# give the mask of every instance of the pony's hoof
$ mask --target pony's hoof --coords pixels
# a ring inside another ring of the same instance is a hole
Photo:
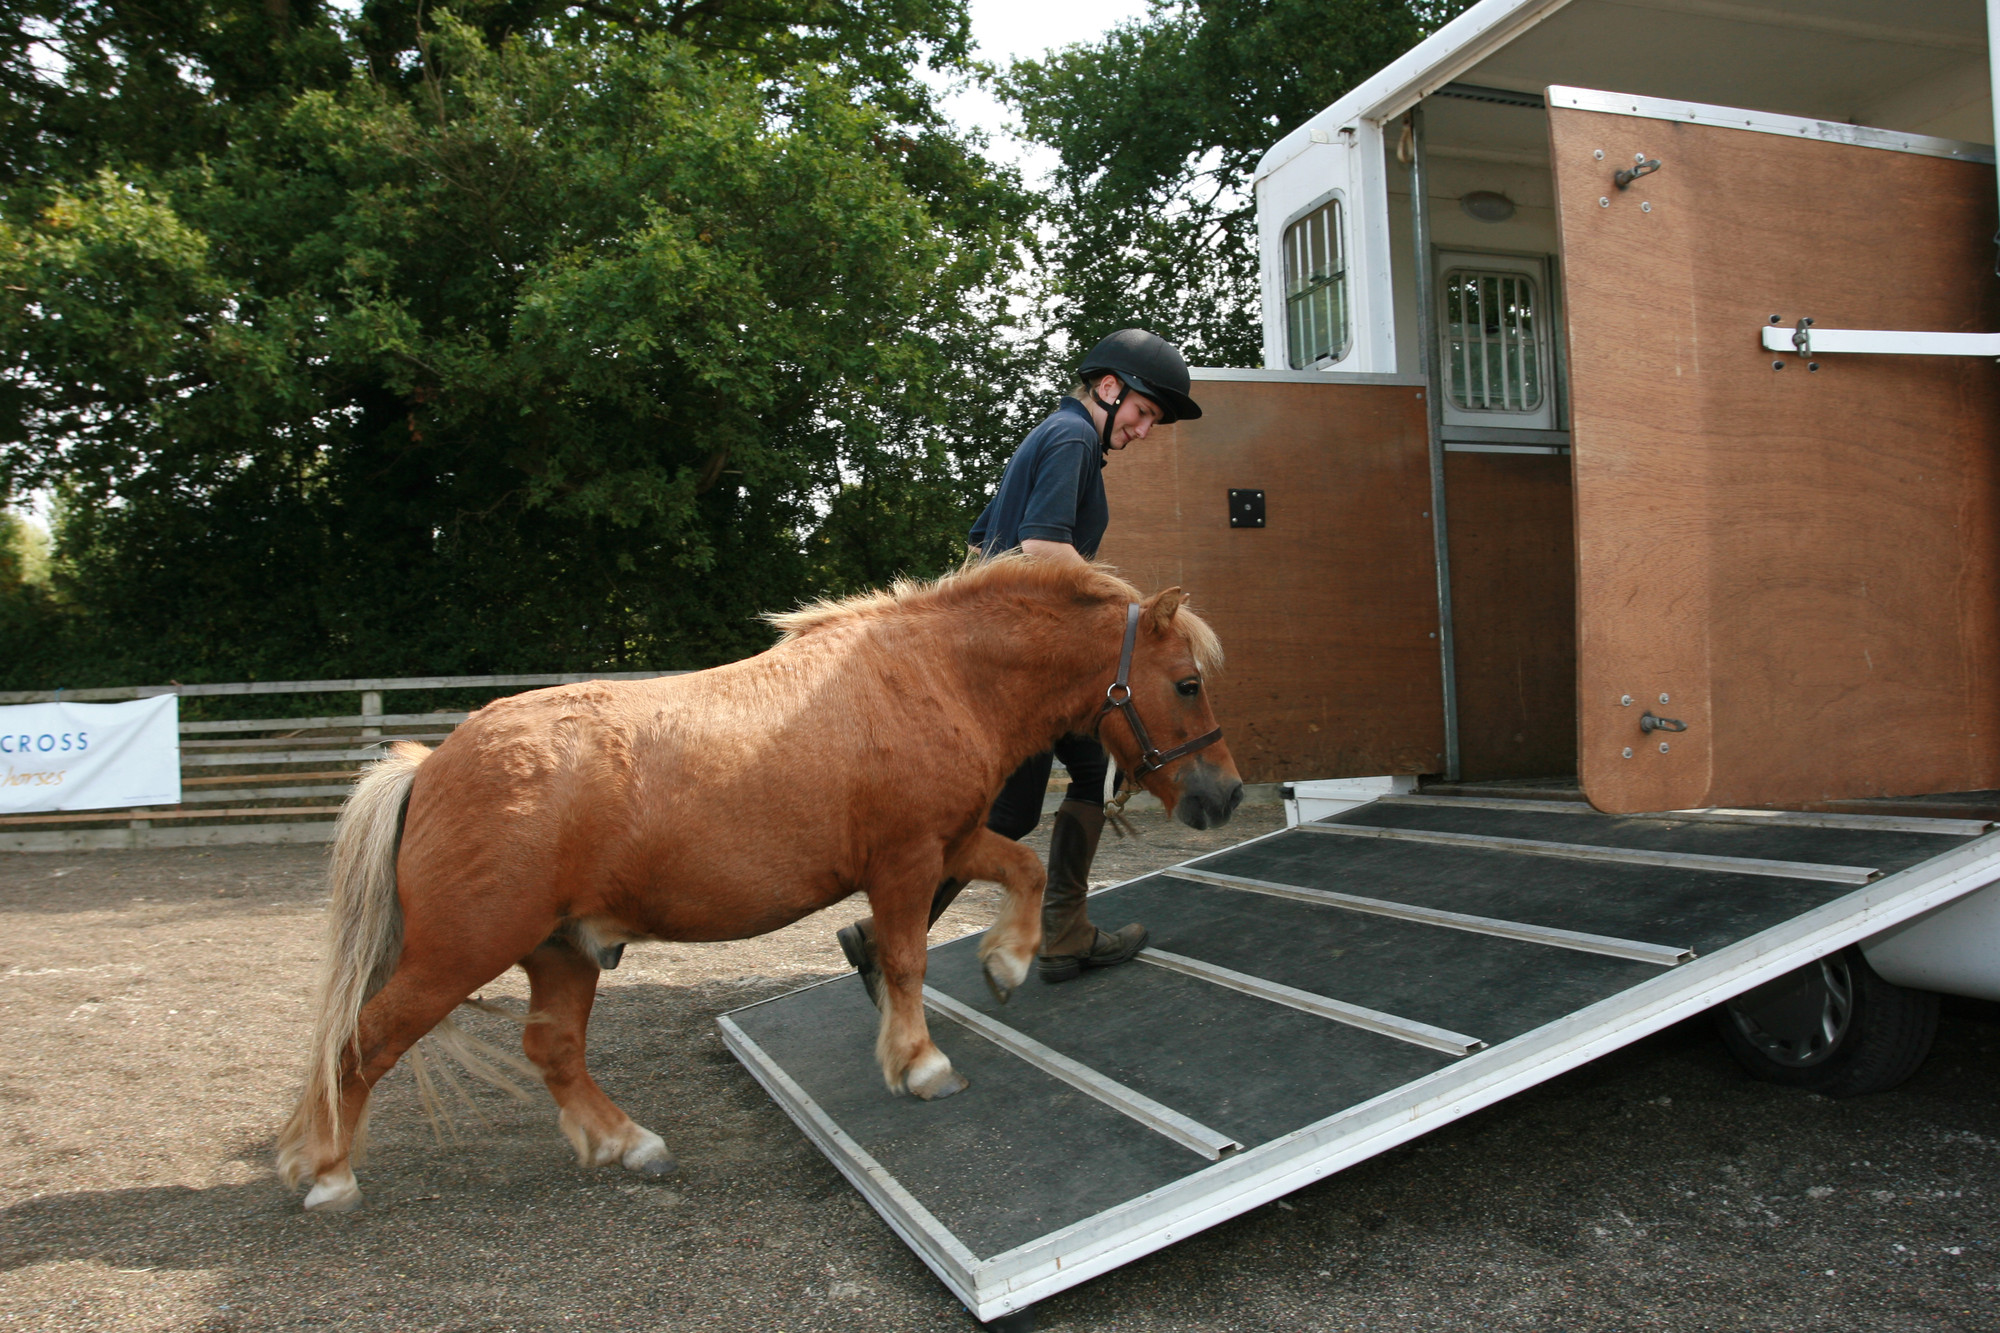
[[[662,1139],[650,1131],[642,1131],[642,1136],[637,1144],[620,1157],[621,1165],[628,1169],[647,1176],[656,1178],[675,1172],[679,1165],[666,1148]]]
[[[1025,979],[1027,971],[1027,962],[1013,959],[997,951],[983,959],[982,973],[988,989],[999,1003],[1006,1004]]]
[[[922,1086],[911,1084],[910,1091],[919,1098],[928,1101],[940,1100],[956,1094],[969,1086],[969,1081],[954,1070],[948,1069],[941,1075],[935,1077]]]
[[[912,1095],[926,1101],[939,1100],[957,1093],[969,1086],[969,1081],[955,1071],[940,1051],[934,1053],[914,1064],[906,1075],[905,1086]]]
[[[327,1213],[342,1213],[352,1211],[361,1205],[362,1195],[351,1170],[345,1169],[319,1177],[304,1199],[304,1208],[309,1211]]]

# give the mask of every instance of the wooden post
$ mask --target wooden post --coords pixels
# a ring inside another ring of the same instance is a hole
[[[382,714],[382,695],[380,691],[363,691],[361,695],[361,713],[364,719],[360,734],[365,737],[376,737],[382,734],[379,720]],[[368,719],[375,719],[375,724],[371,725]]]

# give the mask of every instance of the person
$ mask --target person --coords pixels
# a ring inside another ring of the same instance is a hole
[[[1077,367],[1077,387],[1023,439],[1005,468],[998,490],[968,534],[974,555],[997,555],[1017,550],[1030,557],[1081,562],[1093,560],[1110,519],[1102,472],[1111,453],[1145,438],[1155,425],[1200,417],[1187,365],[1178,349],[1152,332],[1134,328],[1115,333],[1101,340]],[[1091,922],[1087,909],[1088,878],[1104,827],[1109,758],[1093,736],[1069,735],[1010,775],[990,810],[987,827],[1017,841],[1038,826],[1053,760],[1060,758],[1071,779],[1052,826],[1043,910],[1043,939],[1036,972],[1047,983],[1070,981],[1086,970],[1126,963],[1144,949],[1148,931],[1137,922],[1106,932]],[[876,1000],[879,981],[871,916],[835,933],[844,954]],[[932,926],[965,886],[961,880],[940,883],[929,913]]]

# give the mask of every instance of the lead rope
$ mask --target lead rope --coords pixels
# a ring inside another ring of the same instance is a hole
[[[1138,830],[1125,813],[1125,806],[1137,788],[1125,787],[1103,803],[1105,818],[1119,838],[1138,836]],[[1114,764],[1110,771],[1109,781],[1116,781],[1117,770]]]

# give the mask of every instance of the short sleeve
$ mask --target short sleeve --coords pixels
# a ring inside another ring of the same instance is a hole
[[[968,545],[984,551],[991,528],[996,501],[990,501],[968,533]]]
[[[1082,440],[1055,440],[1048,444],[1037,461],[1031,489],[1018,528],[1019,538],[1074,544],[1079,504],[1085,467],[1095,465],[1094,450]]]

